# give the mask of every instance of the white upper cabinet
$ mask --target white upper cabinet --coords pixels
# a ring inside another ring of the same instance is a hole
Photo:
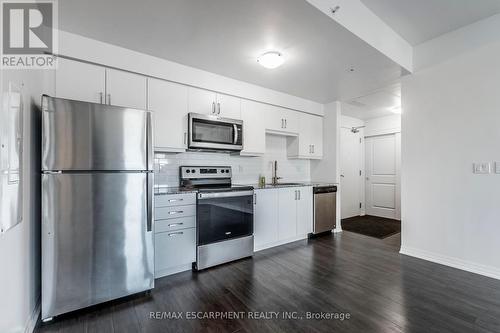
[[[241,119],[241,99],[236,97],[217,93],[199,88],[189,87],[188,99],[189,101],[189,112],[219,116],[220,117],[236,119]]]
[[[147,109],[146,83],[147,78],[144,76],[123,71],[103,68],[104,67],[66,59],[59,58],[56,73],[56,97],[65,98],[89,102],[115,105],[140,109]]]
[[[247,100],[241,100],[241,118],[243,121],[243,149],[240,154],[247,156],[260,156],[265,154],[266,146],[266,136],[265,132],[266,122],[266,114],[270,108],[265,104]]]
[[[154,129],[155,143],[154,141],[155,150],[169,152],[181,152],[186,150],[187,146],[187,134],[188,92],[188,87],[183,85],[156,79],[149,79],[148,100],[149,110],[154,111]]]
[[[147,78],[144,76],[123,71],[110,69],[106,69],[106,104],[141,109],[147,109]]]
[[[98,66],[66,59],[58,57],[58,68],[56,71],[56,81],[55,83],[56,89],[55,93],[56,97],[83,101],[97,103],[103,103],[105,94],[105,68]]]
[[[197,113],[202,114],[216,114],[216,93],[211,91],[206,90],[192,87],[188,87],[188,104],[189,112]]]
[[[268,114],[266,118],[266,129],[270,131],[279,133],[296,135],[298,131],[298,112],[283,108],[274,106],[269,106],[269,110]]]
[[[217,115],[221,117],[235,119],[241,119],[241,99],[233,96],[222,94],[217,94]]]
[[[297,137],[289,138],[287,154],[289,158],[310,159],[321,159],[323,154],[323,117],[311,115],[304,113],[299,113],[298,117],[299,121],[299,133]]]

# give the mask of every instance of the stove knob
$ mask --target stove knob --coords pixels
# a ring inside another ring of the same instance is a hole
[[[191,170],[192,173],[196,173],[196,170],[194,169]]]
[[[186,173],[190,173],[191,172],[188,168],[188,170],[186,170]]]

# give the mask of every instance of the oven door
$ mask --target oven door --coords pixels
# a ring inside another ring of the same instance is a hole
[[[253,200],[253,190],[248,191],[205,193],[198,193],[197,220],[197,245],[205,245],[217,242],[240,237],[249,236],[253,234],[253,209],[254,205]]]
[[[239,151],[243,149],[243,143],[242,136],[243,126],[241,120],[223,118],[219,118],[215,116],[190,113],[189,116],[189,149],[196,149],[222,150],[235,151]]]

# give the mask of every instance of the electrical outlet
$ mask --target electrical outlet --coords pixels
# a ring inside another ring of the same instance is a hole
[[[473,172],[476,174],[487,174],[491,173],[491,164],[488,162],[480,162],[478,163],[474,163],[473,166]]]

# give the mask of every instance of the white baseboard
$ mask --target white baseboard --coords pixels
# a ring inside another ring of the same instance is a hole
[[[25,328],[24,333],[32,333],[34,330],[39,318],[41,314],[41,298],[39,298],[36,303],[35,307],[32,313],[25,326]]]
[[[495,267],[479,264],[472,262],[452,257],[423,250],[410,247],[404,247],[402,246],[400,250],[400,254],[406,255],[429,261],[451,267],[466,271],[477,274],[500,280],[500,269]]]

